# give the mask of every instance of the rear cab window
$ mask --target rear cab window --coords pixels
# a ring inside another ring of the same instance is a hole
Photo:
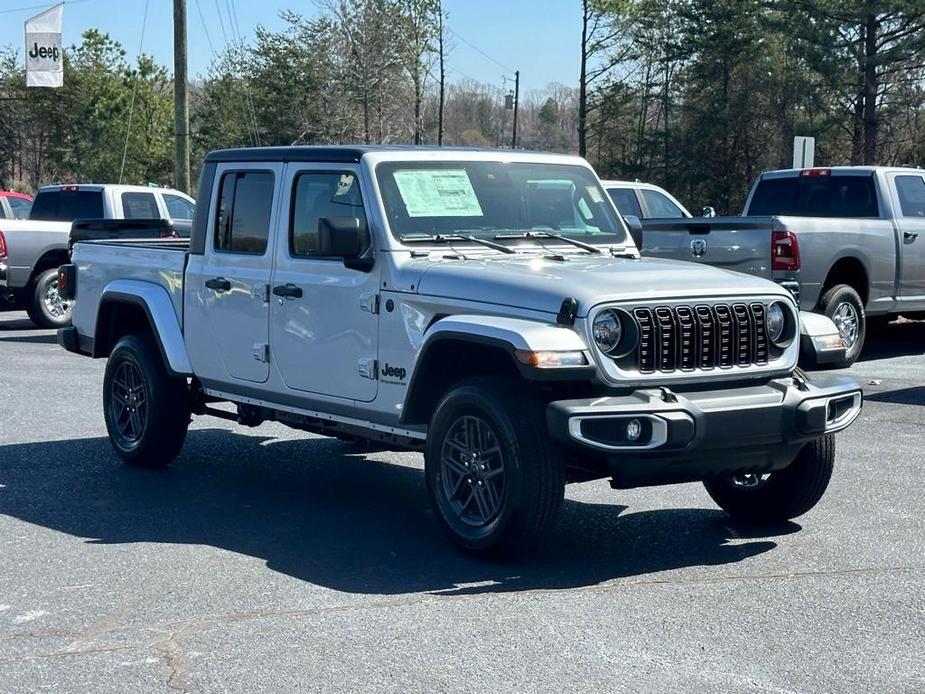
[[[217,252],[263,255],[267,250],[274,193],[274,176],[272,172],[259,170],[225,171],[220,180],[214,235],[214,248]]]
[[[39,191],[33,203],[29,218],[34,220],[71,222],[77,219],[99,219],[104,217],[103,196],[102,190],[93,190],[81,189],[76,186],[67,186],[58,189]]]
[[[121,198],[124,219],[156,219],[161,217],[154,193],[140,192],[123,192]]]
[[[873,174],[867,175],[806,175],[760,178],[747,211],[747,215],[758,216],[773,215],[807,217],[842,218],[878,218],[880,214]]]

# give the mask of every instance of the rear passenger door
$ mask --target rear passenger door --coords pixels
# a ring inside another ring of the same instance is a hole
[[[219,165],[213,186],[204,253],[200,265],[190,264],[185,289],[188,296],[194,292],[198,300],[188,301],[185,325],[195,370],[204,382],[240,381],[258,383],[267,382],[269,374],[269,287],[273,261],[274,231],[277,225],[278,189],[282,173],[282,163]]]
[[[918,174],[896,174],[893,179],[898,205],[896,218],[899,229],[901,249],[901,269],[899,293],[900,302],[900,310],[925,310],[925,176]]]

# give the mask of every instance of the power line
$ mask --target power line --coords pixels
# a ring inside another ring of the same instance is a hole
[[[222,34],[226,47],[228,42],[227,34],[225,28],[221,10],[219,0],[215,0],[215,3]]]
[[[77,4],[90,1],[88,0],[64,0],[53,4],[46,3],[9,9],[4,10],[0,10],[0,14],[8,14],[23,11],[34,10],[32,9],[50,8],[60,4],[64,4],[68,5]]]
[[[133,117],[134,106],[138,87],[140,68],[136,74],[131,97],[129,117],[126,133],[119,179],[119,184],[122,183]],[[138,52],[139,60],[141,59],[148,12],[149,0],[145,0],[145,7],[144,11],[141,35]]]
[[[487,59],[493,62],[508,72],[513,72],[515,69],[501,62],[474,44],[469,41],[453,30],[448,27],[444,27],[446,31],[451,34]]]
[[[213,43],[211,39],[201,6],[199,0],[194,0],[200,20],[202,24],[207,41],[208,45],[209,45],[211,54],[215,57],[215,51]]]

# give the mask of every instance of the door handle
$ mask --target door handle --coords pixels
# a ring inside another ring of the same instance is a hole
[[[291,298],[301,298],[303,295],[303,289],[291,283],[286,283],[288,284],[275,286],[272,291],[275,296]]]
[[[205,282],[205,286],[208,288],[218,292],[223,292],[231,290],[231,282],[223,277],[211,278]]]
[[[915,232],[910,232],[906,231],[908,232],[904,232],[904,239],[907,241],[915,241],[918,237],[919,234]]]

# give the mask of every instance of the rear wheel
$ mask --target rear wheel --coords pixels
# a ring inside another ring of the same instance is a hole
[[[58,274],[56,269],[49,269],[39,274],[30,286],[31,290],[26,300],[26,310],[33,323],[42,328],[55,328],[64,327],[70,324],[73,302],[62,297],[60,293],[58,281]]]
[[[104,415],[111,444],[123,461],[134,466],[154,468],[167,465],[177,456],[184,442],[190,418],[190,401],[186,379],[169,375],[164,365],[159,349],[150,335],[129,335],[119,340],[109,357],[104,378]]]
[[[821,311],[834,322],[846,346],[846,353],[844,359],[831,365],[840,368],[847,367],[854,363],[860,355],[865,341],[866,333],[866,318],[863,303],[856,290],[849,285],[839,284],[826,291],[820,301]]]
[[[707,491],[715,502],[733,518],[756,523],[778,522],[798,517],[813,508],[823,496],[833,472],[835,453],[834,435],[827,435],[805,445],[791,464],[784,469],[766,474],[749,474],[708,480],[704,482]]]
[[[513,395],[524,390],[502,379],[477,378],[466,381],[453,388],[439,404],[431,422],[425,452],[425,470],[428,492],[440,524],[452,542],[467,552],[501,558],[513,558],[527,553],[541,542],[553,526],[564,495],[564,463],[558,449],[549,442],[545,424],[545,409],[540,400]]]

